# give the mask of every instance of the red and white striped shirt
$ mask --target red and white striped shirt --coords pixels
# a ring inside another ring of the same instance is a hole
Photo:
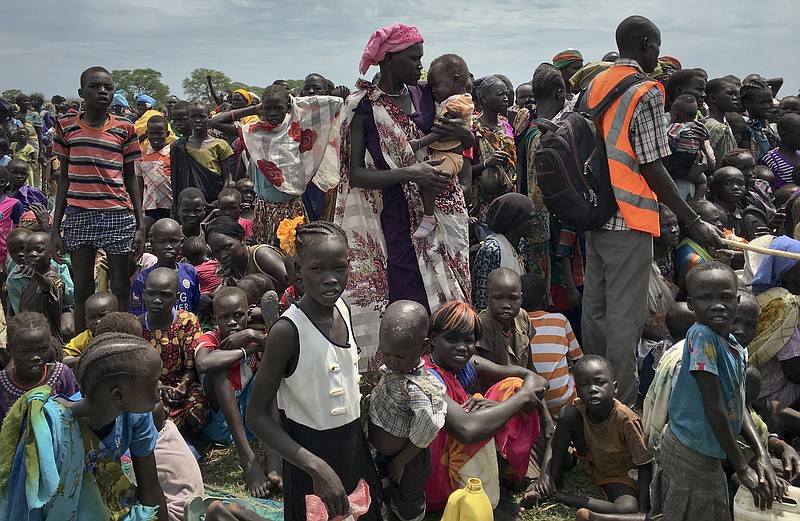
[[[531,341],[531,360],[537,373],[549,381],[550,387],[544,396],[549,410],[552,416],[557,418],[562,408],[571,403],[575,398],[576,394],[573,376],[569,373],[568,360],[575,362],[582,357],[583,353],[579,345],[569,322],[565,316],[559,313],[549,313],[545,311],[534,311],[528,313],[536,334]]]

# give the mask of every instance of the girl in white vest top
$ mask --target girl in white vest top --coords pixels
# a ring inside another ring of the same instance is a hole
[[[341,228],[329,222],[317,221],[297,228],[296,243],[300,277],[305,287],[305,295],[282,315],[269,332],[264,362],[255,377],[247,414],[249,429],[284,459],[285,520],[306,520],[305,495],[314,493],[323,500],[331,517],[346,514],[349,506],[347,495],[354,490],[360,479],[365,479],[373,499],[371,510],[361,520],[380,520],[379,490],[374,466],[360,423],[360,404],[358,364],[358,350],[353,337],[349,308],[341,298],[348,280],[348,251],[346,234]],[[281,425],[270,416],[269,411],[275,399],[283,420]]]

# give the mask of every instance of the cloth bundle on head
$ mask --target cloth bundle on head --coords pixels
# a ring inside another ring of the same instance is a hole
[[[564,68],[570,63],[574,61],[583,60],[582,54],[578,50],[574,49],[567,49],[555,55],[552,60],[554,66],[559,70]]]
[[[752,286],[754,293],[759,294],[767,290],[780,284],[781,275],[794,267],[800,261],[783,257],[771,256],[766,256],[759,267],[752,282]],[[770,244],[769,249],[795,253],[800,253],[800,241],[794,239],[787,236],[778,236]]]
[[[502,80],[495,76],[491,75],[492,76],[486,76],[476,79],[473,83],[473,87],[474,97],[479,100],[483,100],[483,95],[488,88],[493,85],[499,82],[502,82]]]
[[[125,90],[117,90],[114,94],[111,106],[121,106],[127,108],[131,108],[125,96]]]
[[[235,89],[232,94],[238,93],[239,94],[243,97],[248,105],[250,105],[251,104],[253,100],[253,96],[250,92],[243,89]]]
[[[392,24],[377,31],[372,35],[363,52],[359,67],[360,73],[365,75],[369,67],[379,64],[389,52],[393,53],[402,51],[415,44],[424,42],[423,38],[416,27],[399,24]]]
[[[577,93],[586,88],[596,76],[614,65],[613,62],[596,61],[587,63],[572,76],[569,81],[571,90],[573,93]]]
[[[492,232],[503,234],[530,218],[531,214],[534,209],[534,204],[530,198],[522,194],[516,193],[507,193],[496,198],[489,206],[487,213],[486,221],[489,228]]]
[[[664,56],[659,58],[656,68],[649,76],[663,84],[666,84],[666,82],[673,73],[682,69],[682,63],[677,59],[670,56]]]
[[[137,103],[142,102],[146,104],[148,109],[154,108],[156,104],[156,100],[152,97],[146,94],[141,93],[141,94],[136,95],[135,99]]]

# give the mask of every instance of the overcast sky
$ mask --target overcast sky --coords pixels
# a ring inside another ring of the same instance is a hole
[[[278,78],[300,78],[317,71],[339,84],[352,85],[358,76],[358,62],[365,43],[375,29],[396,22],[418,26],[426,40],[424,64],[443,53],[454,52],[464,57],[475,76],[504,72],[516,84],[529,80],[534,68],[568,46],[581,50],[586,61],[597,60],[614,47],[614,30],[621,19],[636,13],[652,19],[662,31],[662,54],[675,56],[687,67],[704,67],[711,77],[734,74],[740,77],[756,72],[768,77],[783,76],[786,81],[779,95],[797,94],[800,83],[800,0],[771,0],[762,3],[737,0],[686,0],[650,2],[627,0],[570,0],[506,0],[502,2],[439,0],[340,0],[336,1],[212,0],[173,1],[167,0],[38,0],[34,2],[3,2],[0,38],[0,91],[12,88],[74,97],[82,69],[98,64],[110,69],[153,68],[160,71],[171,92],[182,96],[181,81],[196,67],[220,69],[236,81],[263,86]]]

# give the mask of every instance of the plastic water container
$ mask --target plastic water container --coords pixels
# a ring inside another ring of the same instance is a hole
[[[484,491],[480,480],[476,478],[470,478],[465,488],[454,491],[450,496],[443,514],[442,521],[489,521],[493,520],[493,511],[488,497]]]
[[[786,494],[781,502],[773,502],[771,509],[761,511],[754,504],[752,495],[745,487],[740,487],[734,499],[734,521],[800,521],[800,488],[793,487],[789,487]]]

